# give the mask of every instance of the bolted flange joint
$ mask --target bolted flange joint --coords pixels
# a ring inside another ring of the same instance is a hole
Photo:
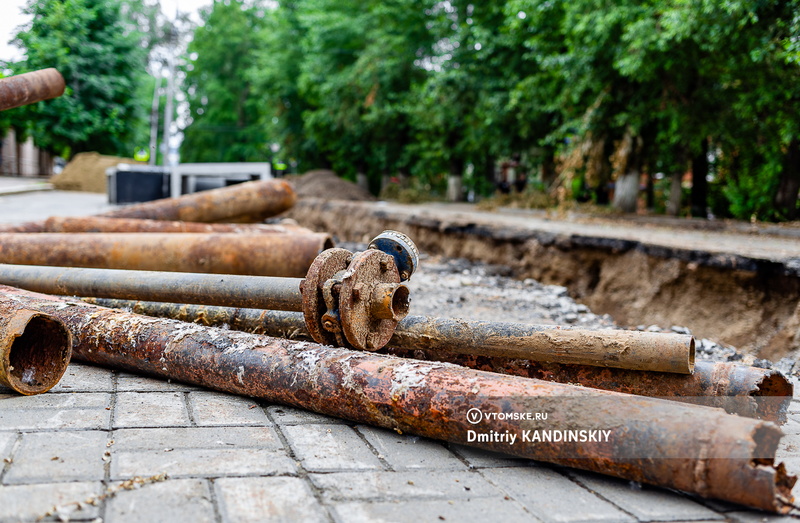
[[[306,324],[313,339],[319,343],[372,351],[382,348],[391,338],[399,322],[408,314],[410,302],[410,290],[401,282],[408,279],[418,263],[418,254],[414,245],[408,237],[394,231],[386,231],[372,242],[368,250],[356,254],[341,248],[327,249],[315,259],[300,287],[303,299],[303,311]],[[394,240],[402,235],[402,245],[398,251],[399,242]],[[382,237],[390,239],[376,244],[377,239]],[[398,267],[397,258],[404,264]]]

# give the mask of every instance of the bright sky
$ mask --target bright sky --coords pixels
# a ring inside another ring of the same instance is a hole
[[[0,61],[11,61],[23,58],[18,49],[8,43],[14,36],[19,27],[29,21],[29,17],[23,14],[22,10],[29,0],[0,0],[2,4],[0,15]],[[159,0],[163,11],[170,18],[175,17],[176,8],[183,12],[191,12],[193,20],[198,21],[197,12],[200,7],[211,4],[212,0]]]

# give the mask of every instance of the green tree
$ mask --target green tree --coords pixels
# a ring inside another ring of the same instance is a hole
[[[53,100],[13,110],[15,121],[22,122],[39,147],[67,156],[84,151],[118,154],[130,154],[130,140],[137,125],[145,116],[144,108],[136,96],[144,76],[146,51],[141,45],[141,34],[132,30],[122,11],[122,3],[118,0],[31,0],[24,12],[32,16],[32,22],[16,36],[15,42],[26,54],[25,60],[13,67],[16,74],[55,66],[64,77],[67,87],[64,96]]]
[[[189,162],[226,162],[263,161],[269,158],[268,136],[259,116],[264,112],[264,102],[252,93],[248,72],[255,63],[256,52],[261,44],[259,37],[265,9],[258,4],[248,5],[242,0],[216,1],[200,13],[204,23],[196,29],[188,49],[185,86],[189,103],[191,122],[185,130],[181,151],[182,160]]]

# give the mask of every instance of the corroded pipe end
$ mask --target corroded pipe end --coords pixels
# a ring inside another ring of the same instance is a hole
[[[376,285],[373,290],[372,296],[371,311],[374,317],[381,319],[387,319],[395,321],[400,321],[408,315],[410,304],[410,292],[408,287],[402,284],[385,283]]]
[[[0,79],[0,110],[6,110],[61,96],[65,89],[65,81],[61,74],[54,68],[49,68],[41,70]]]
[[[61,321],[49,315],[31,310],[23,309],[15,311],[7,317],[0,319],[0,382],[23,395],[33,395],[46,392],[58,383],[66,370],[70,360],[72,351],[72,335]]]

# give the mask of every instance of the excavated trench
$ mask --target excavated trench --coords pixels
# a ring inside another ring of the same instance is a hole
[[[610,314],[619,325],[687,326],[697,336],[736,346],[757,356],[775,361],[800,349],[800,276],[796,267],[734,255],[721,255],[701,251],[650,245],[627,240],[549,233],[476,223],[428,213],[421,215],[394,212],[374,203],[328,201],[308,198],[300,200],[287,215],[308,228],[328,231],[343,241],[365,242],[385,228],[408,232],[423,252],[509,266],[517,278],[533,278],[543,283],[566,286],[573,298],[600,314]]]

